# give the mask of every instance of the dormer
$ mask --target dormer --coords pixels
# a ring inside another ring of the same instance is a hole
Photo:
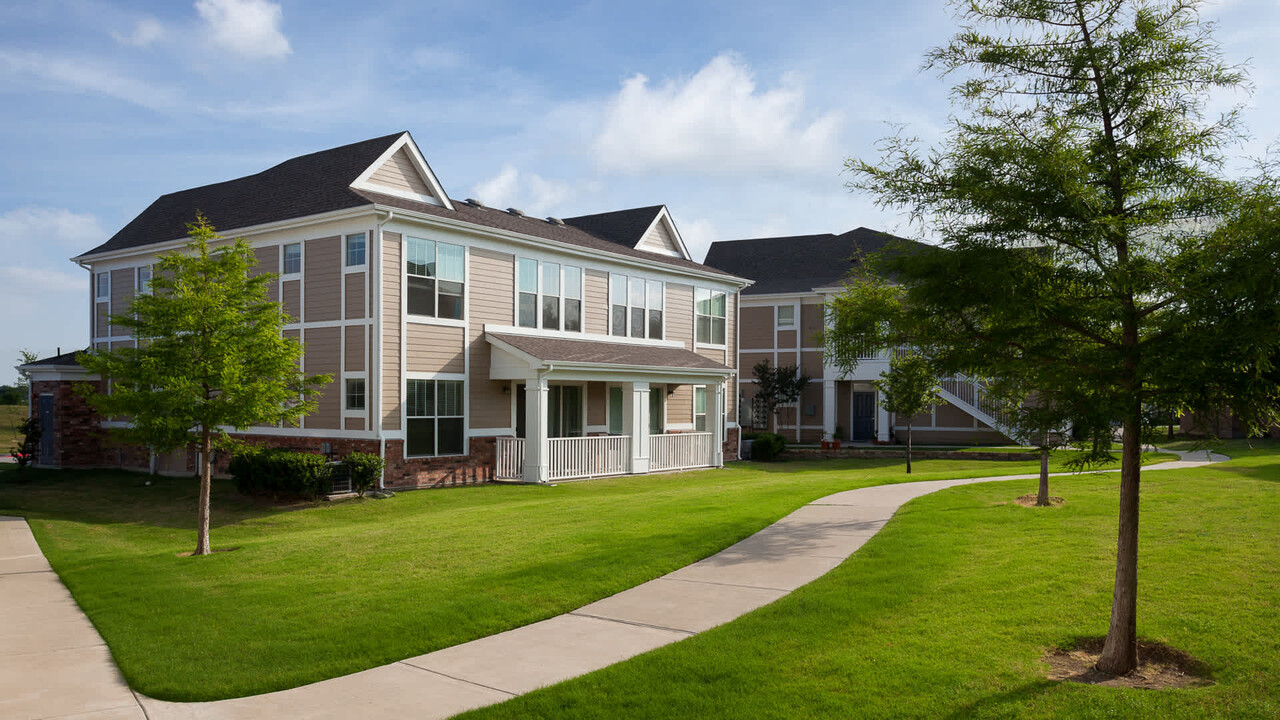
[[[442,186],[425,160],[409,133],[405,132],[385,150],[377,160],[368,166],[349,187],[356,189],[379,193],[454,209]]]

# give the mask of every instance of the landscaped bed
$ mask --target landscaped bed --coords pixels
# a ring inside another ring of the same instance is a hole
[[[213,547],[240,549],[203,558],[180,557],[193,547],[196,484],[191,479],[155,478],[120,472],[35,472],[27,485],[17,485],[12,469],[0,474],[0,514],[26,515],[47,557],[102,633],[131,686],[145,694],[172,700],[213,699],[266,692],[345,674],[491,634],[559,614],[696,561],[734,543],[810,500],[841,490],[882,483],[1033,471],[1036,465],[969,461],[919,461],[914,475],[905,475],[900,459],[739,464],[731,469],[564,484],[556,487],[494,486],[400,494],[391,499],[277,507],[236,495],[229,482],[214,484]],[[1006,488],[1007,501],[1034,488],[1032,480]],[[1064,480],[1053,491],[1076,501]],[[1110,488],[1114,475],[1092,481]],[[1044,554],[1027,561],[1045,564]]]

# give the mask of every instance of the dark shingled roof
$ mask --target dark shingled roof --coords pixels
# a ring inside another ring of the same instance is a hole
[[[163,195],[106,242],[90,251],[85,255],[142,246],[182,238],[187,235],[186,223],[194,221],[199,210],[215,228],[235,229],[367,205],[368,201],[347,187],[404,133],[398,133],[293,158],[254,175]]]
[[[764,238],[714,242],[710,248],[703,263],[738,276],[754,279],[755,284],[743,290],[744,295],[811,292],[814,288],[837,285],[845,278],[861,256],[881,251],[892,242],[904,243],[908,247],[928,247],[924,244],[861,227],[839,235],[827,234]]]
[[[595,363],[609,365],[636,366],[670,369],[730,371],[728,367],[684,348],[660,347],[645,345],[506,334],[487,332],[486,336],[500,341],[543,361],[562,362]]]
[[[76,358],[80,354],[89,352],[89,348],[78,350],[37,360],[23,365],[20,367],[53,366],[78,366]]]
[[[563,218],[564,222],[595,236],[626,247],[635,248],[664,206],[656,205],[646,207],[568,218]]]

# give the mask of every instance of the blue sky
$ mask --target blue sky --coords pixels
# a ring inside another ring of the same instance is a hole
[[[326,2],[318,0],[0,1],[0,243],[5,259],[0,278],[0,382],[10,382],[19,347],[45,354],[87,345],[87,274],[66,259],[104,241],[161,194],[254,173],[292,156],[409,129],[449,193],[536,214],[568,216],[665,202],[697,259],[714,239],[842,231],[861,225],[909,234],[903,219],[845,191],[841,170],[847,156],[874,157],[874,142],[898,122],[926,140],[936,138],[949,113],[947,80],[919,71],[922,55],[953,33],[951,12],[941,0],[785,4],[774,2]],[[1280,137],[1280,6],[1272,0],[1221,0],[1205,8],[1230,62],[1249,62],[1255,93],[1220,100],[1243,103],[1254,140],[1240,152],[1256,154]]]

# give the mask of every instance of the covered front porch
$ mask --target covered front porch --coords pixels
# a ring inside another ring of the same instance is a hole
[[[733,370],[672,343],[668,346],[606,342],[487,332],[486,337],[492,348],[491,379],[510,382],[515,436],[497,437],[495,477],[502,479],[539,483],[581,478],[670,471],[722,466],[725,435],[725,387]]]

